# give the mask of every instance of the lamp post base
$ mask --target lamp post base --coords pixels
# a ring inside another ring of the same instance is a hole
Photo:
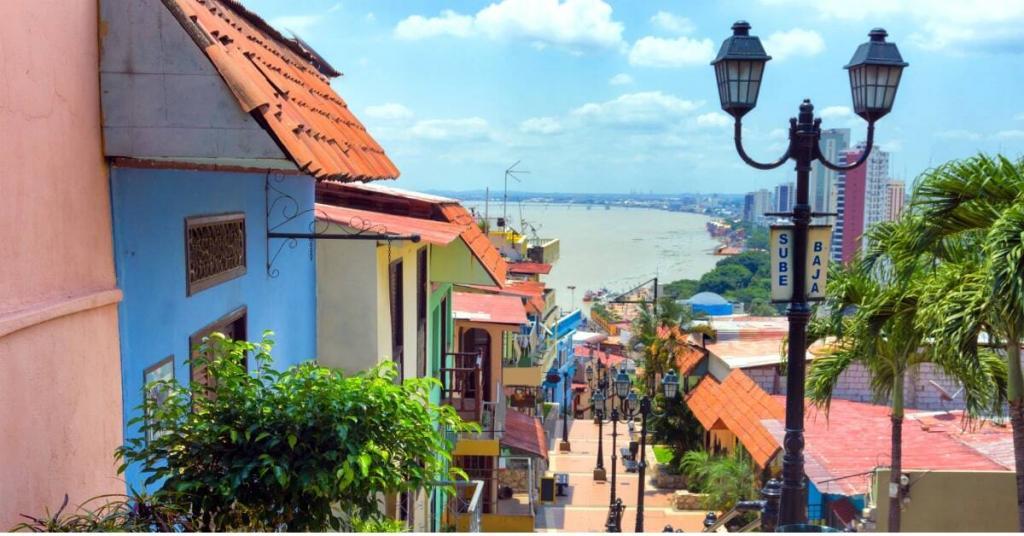
[[[560,441],[559,444],[559,452],[566,453],[571,452],[571,446],[569,441]]]
[[[606,476],[606,470],[603,468],[595,468],[593,471],[593,477],[594,481],[598,481],[603,482],[607,480]]]

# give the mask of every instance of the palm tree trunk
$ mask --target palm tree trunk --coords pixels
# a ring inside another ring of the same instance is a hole
[[[1024,532],[1024,376],[1022,376],[1020,347],[1018,341],[1019,337],[1010,336],[1006,345],[1009,372],[1007,388],[1007,395],[1009,402],[1009,413],[1012,430],[1015,460],[1017,492],[1017,503],[1019,530]]]
[[[902,427],[904,418],[903,397],[904,378],[903,373],[898,373],[895,379],[892,396],[891,431],[891,455],[890,488],[896,490],[896,494],[890,493],[888,519],[888,532],[900,532],[901,521],[902,493],[900,485],[900,478],[902,474]]]

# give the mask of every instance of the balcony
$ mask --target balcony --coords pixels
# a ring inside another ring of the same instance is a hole
[[[478,353],[450,352],[445,355],[446,364],[451,364],[451,366],[439,369],[441,388],[441,404],[452,406],[463,420],[481,423],[484,405],[483,394],[484,379],[482,364],[482,356]]]

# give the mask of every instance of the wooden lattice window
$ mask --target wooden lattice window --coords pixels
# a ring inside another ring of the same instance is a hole
[[[185,224],[187,296],[245,274],[246,270],[246,248],[245,215],[240,213],[187,218]]]

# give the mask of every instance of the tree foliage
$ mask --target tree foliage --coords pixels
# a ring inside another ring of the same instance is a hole
[[[149,484],[161,484],[153,497],[191,513],[199,530],[231,529],[308,531],[349,530],[368,521],[381,520],[378,495],[416,490],[448,478],[451,446],[443,430],[462,430],[468,428],[451,407],[431,405],[429,396],[437,381],[432,379],[409,379],[396,384],[397,371],[389,362],[367,372],[347,377],[339,371],[305,363],[279,372],[272,368],[270,333],[259,343],[229,340],[217,332],[204,340],[193,366],[207,366],[210,386],[194,382],[185,387],[172,380],[148,387],[162,390],[167,395],[161,403],[149,398],[142,406],[144,417],[131,421],[142,432],[116,452],[125,464],[140,464]],[[243,365],[251,355],[256,368],[250,374]]]
[[[754,498],[758,494],[756,469],[749,456],[738,448],[729,454],[713,455],[704,450],[695,450],[687,452],[680,463],[680,469],[687,478],[690,490],[705,493],[704,508],[725,512],[731,509],[737,502]]]

